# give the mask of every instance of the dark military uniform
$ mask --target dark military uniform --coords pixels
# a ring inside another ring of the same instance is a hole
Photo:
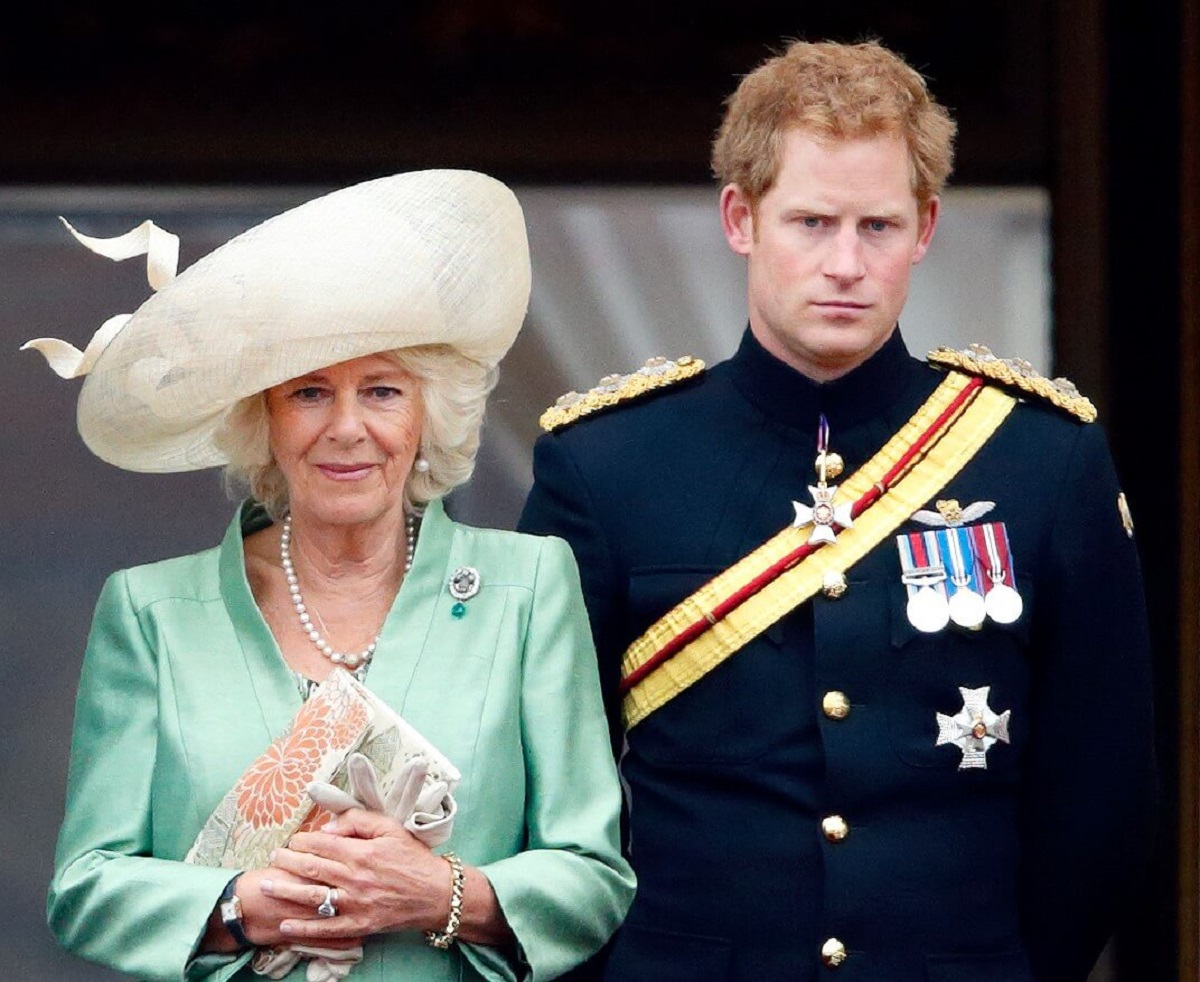
[[[1150,662],[1138,559],[1117,507],[1119,490],[1102,431],[1031,397],[1020,404],[938,498],[996,503],[986,519],[1006,526],[1025,612],[1014,624],[923,634],[909,623],[897,544],[890,535],[847,573],[848,589],[838,600],[818,594],[629,731],[621,769],[629,791],[629,850],[639,879],[638,896],[607,962],[609,980],[873,980],[877,982],[1083,982],[1114,924],[1116,908],[1148,857],[1154,812]],[[793,500],[809,503],[820,413],[849,476],[889,440],[937,386],[944,373],[908,356],[898,330],[881,351],[839,381],[817,385],[765,352],[748,331],[735,357],[692,380],[545,435],[535,447],[535,481],[520,528],[567,538],[579,561],[610,708],[619,715],[616,692],[622,651],[669,608],[793,521]],[[960,688],[987,688],[990,709],[1008,713],[1008,738],[987,750],[986,768],[960,769],[962,750],[938,741],[937,714],[954,715],[965,705]]]

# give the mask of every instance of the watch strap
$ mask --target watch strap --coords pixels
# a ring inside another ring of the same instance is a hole
[[[218,911],[224,926],[239,948],[247,948],[252,946],[244,931],[240,899],[235,892],[240,873],[227,883],[218,901]]]

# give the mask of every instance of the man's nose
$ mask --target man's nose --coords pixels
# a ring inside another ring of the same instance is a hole
[[[856,227],[850,226],[840,230],[831,242],[824,266],[824,274],[840,281],[850,281],[862,278],[865,274],[865,267],[863,257],[863,246]]]

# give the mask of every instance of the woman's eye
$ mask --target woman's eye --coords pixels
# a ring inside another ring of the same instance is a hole
[[[314,386],[308,386],[297,389],[293,393],[293,398],[302,402],[309,402],[316,401],[321,398],[323,391],[320,387]]]
[[[384,400],[399,396],[401,394],[399,389],[389,386],[374,386],[367,391],[371,397],[378,400]]]

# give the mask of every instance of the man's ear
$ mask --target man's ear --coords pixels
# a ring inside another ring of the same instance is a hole
[[[928,203],[924,215],[921,216],[919,234],[912,258],[912,264],[915,265],[923,259],[931,243],[937,224],[940,213],[940,200],[937,196],[933,196]]]
[[[720,210],[723,232],[732,251],[740,255],[749,255],[754,241],[754,211],[747,196],[737,184],[728,184],[722,190],[720,196]]]

